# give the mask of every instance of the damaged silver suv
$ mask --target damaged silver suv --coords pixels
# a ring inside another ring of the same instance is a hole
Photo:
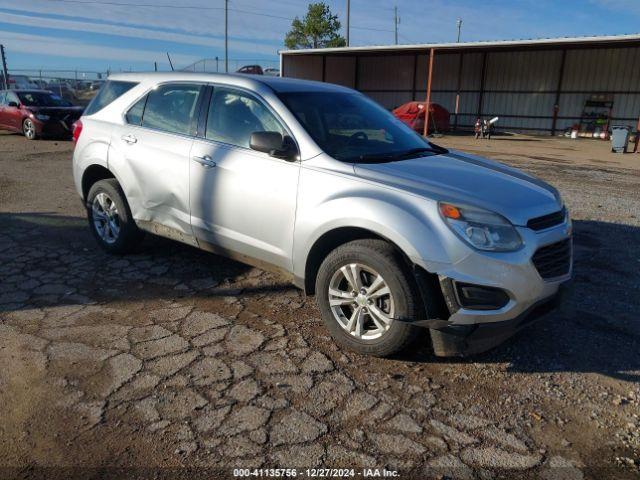
[[[289,276],[295,285],[316,296],[324,323],[339,345],[367,354],[388,356],[406,349],[428,331],[436,355],[465,355],[483,351],[497,344],[554,304],[560,289],[572,274],[571,222],[558,192],[548,184],[514,169],[486,159],[447,150],[426,141],[361,93],[335,85],[271,77],[177,73],[112,75],[75,127],[74,177],[77,189],[86,205],[89,223],[98,243],[107,251],[119,255],[135,249],[146,231],[265,268],[274,268]]]

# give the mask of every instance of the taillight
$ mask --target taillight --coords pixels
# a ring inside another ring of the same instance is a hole
[[[72,124],[72,138],[74,143],[77,143],[78,140],[82,131],[83,126],[81,120],[78,120]]]

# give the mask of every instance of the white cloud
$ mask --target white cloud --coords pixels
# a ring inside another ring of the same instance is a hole
[[[78,40],[69,38],[61,38],[29,34],[25,34],[0,30],[0,36],[7,49],[13,52],[66,57],[84,59],[97,59],[106,61],[143,62],[151,63],[155,60],[166,60],[165,52],[149,50],[123,48],[84,43],[79,47]],[[192,63],[198,60],[199,56],[179,54],[172,54],[172,59],[175,65],[180,66]]]
[[[45,19],[41,17],[6,13],[0,12],[0,22],[10,24],[26,26],[41,27],[45,26],[46,28],[87,32],[162,41],[191,45],[196,45],[217,48],[222,48],[224,44],[224,39],[216,37],[175,33],[150,29],[118,25],[49,18]],[[269,55],[275,53],[275,47],[254,42],[233,40],[233,49],[239,52],[256,53]]]

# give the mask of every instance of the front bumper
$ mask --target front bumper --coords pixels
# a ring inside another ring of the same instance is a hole
[[[502,343],[522,329],[554,310],[561,302],[563,289],[559,289],[557,293],[550,297],[537,302],[515,318],[506,321],[471,325],[449,325],[431,329],[431,338],[434,352],[437,357],[463,357],[482,353]]]
[[[534,263],[533,256],[539,251],[549,246],[560,244],[571,238],[572,231],[571,222],[567,219],[564,223],[543,231],[536,232],[527,228],[517,227],[525,245],[520,251],[505,253],[492,253],[472,251],[455,263],[442,265],[437,271],[440,286],[446,306],[435,319],[416,321],[416,325],[431,328],[435,354],[441,356],[463,356],[485,351],[497,345],[534,319],[555,306],[559,300],[561,286],[572,277],[573,258],[572,249],[568,248],[568,267],[562,275],[552,278],[544,278]],[[455,284],[466,284],[503,292],[505,300],[496,308],[464,308],[455,294]],[[430,271],[427,267],[415,262],[425,270]],[[422,293],[428,296],[428,290]]]

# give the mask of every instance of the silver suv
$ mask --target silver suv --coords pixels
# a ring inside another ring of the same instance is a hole
[[[316,297],[324,323],[339,344],[362,353],[385,356],[402,351],[428,332],[436,355],[469,355],[496,345],[554,304],[562,285],[572,273],[571,222],[558,192],[546,183],[500,163],[438,147],[419,136],[366,96],[336,85],[262,76],[166,73],[112,75],[75,127],[74,177],[77,190],[86,204],[90,226],[99,244],[110,253],[121,254],[135,249],[146,231],[265,268],[274,268],[288,275],[294,284]]]

